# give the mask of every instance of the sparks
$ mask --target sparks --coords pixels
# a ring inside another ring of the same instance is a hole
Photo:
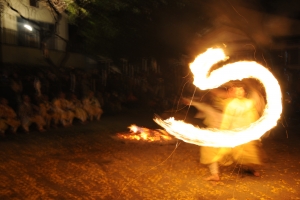
[[[259,139],[266,132],[276,126],[282,112],[281,95],[281,90],[277,80],[268,69],[255,62],[241,61],[225,65],[218,69],[213,71],[209,75],[209,71],[212,65],[227,58],[222,49],[216,49],[210,48],[204,53],[199,55],[194,62],[190,64],[190,68],[194,76],[194,85],[202,90],[217,88],[223,84],[232,80],[241,80],[245,78],[254,78],[260,81],[263,85],[265,87],[267,103],[264,111],[260,119],[246,127],[232,130],[222,130],[196,127],[183,121],[177,120],[171,117],[171,118],[165,120],[155,117],[154,121],[165,129],[169,133],[177,138],[186,142],[201,146],[222,147],[234,147],[246,143],[250,141]]]

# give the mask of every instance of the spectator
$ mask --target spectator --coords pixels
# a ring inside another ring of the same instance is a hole
[[[79,119],[81,123],[85,123],[87,119],[87,114],[85,110],[83,109],[83,105],[81,101],[79,100],[75,94],[71,94],[71,96],[70,100],[71,106],[70,105],[71,110],[75,113],[75,118]]]
[[[48,96],[47,95],[43,95],[38,103],[40,111],[41,116],[43,117],[46,123],[46,127],[49,128],[50,128],[52,121],[54,126],[54,127],[58,127],[57,126],[59,122],[59,117],[58,113],[55,113],[54,110],[53,106],[49,100]]]
[[[103,115],[103,109],[102,111],[101,105],[98,100],[94,95],[94,92],[90,91],[88,95],[83,100],[83,106],[84,110],[88,113],[88,116],[91,121],[95,118],[94,117],[98,120],[100,120],[102,113]]]
[[[55,114],[59,116],[60,121],[64,127],[72,125],[75,115],[71,109],[71,103],[65,98],[65,94],[66,93],[60,92],[58,96],[58,97],[53,100],[53,107]]]
[[[20,106],[19,110],[19,114],[21,121],[22,126],[26,133],[27,132],[28,134],[30,125],[33,123],[37,125],[39,131],[41,132],[45,131],[44,127],[46,124],[45,120],[43,118],[40,114],[39,112],[39,108],[35,105],[31,103],[31,100],[29,96],[27,95],[23,95],[23,101]]]
[[[8,103],[7,99],[3,98],[0,98],[0,118],[2,126],[0,126],[5,128],[1,128],[1,131],[4,135],[5,130],[9,127],[11,127],[12,132],[15,133],[20,125],[21,124],[19,118],[18,120],[16,112],[8,105]]]
[[[15,72],[14,71],[10,80],[10,84],[11,90],[12,90],[14,94],[13,95],[12,94],[13,98],[11,98],[10,104],[14,110],[16,110],[18,109],[18,105],[22,102],[22,97],[23,87],[21,79],[20,79],[18,74]]]

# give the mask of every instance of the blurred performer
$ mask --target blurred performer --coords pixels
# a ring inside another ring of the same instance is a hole
[[[71,104],[71,108],[75,114],[75,118],[79,119],[82,122],[80,123],[85,123],[87,119],[87,114],[85,110],[83,109],[83,105],[81,101],[79,100],[75,94],[72,94],[70,100]]]
[[[20,106],[19,110],[19,114],[21,121],[22,126],[26,132],[29,132],[29,128],[32,123],[35,123],[37,126],[39,131],[41,132],[45,131],[44,128],[44,127],[46,124],[45,120],[43,118],[39,113],[39,109],[37,105],[31,104],[31,102],[30,98],[28,95],[24,95],[22,104]]]
[[[60,121],[64,127],[72,125],[75,114],[74,113],[71,109],[71,102],[69,101],[65,98],[65,94],[61,92],[56,99],[53,100],[53,108],[56,115],[60,115],[59,116]]]
[[[100,104],[98,100],[94,95],[94,92],[90,91],[88,95],[83,100],[83,106],[84,110],[88,113],[88,116],[91,121],[95,118],[94,117],[98,120],[100,120],[101,116],[103,112],[103,111]]]
[[[204,118],[203,124],[210,128],[218,128],[222,130],[231,130],[249,125],[259,119],[260,115],[260,109],[262,106],[257,103],[259,101],[254,101],[251,99],[246,98],[246,93],[245,89],[246,85],[241,82],[233,82],[227,91],[216,89],[211,92],[216,95],[214,104],[213,105],[215,108],[203,103],[192,103],[197,109],[202,111],[202,115],[197,115],[194,117]],[[200,162],[209,166],[209,168],[211,175],[205,180],[216,181],[220,181],[219,172],[219,164],[226,166],[236,162],[243,166],[244,170],[256,176],[260,176],[259,172],[255,170],[255,167],[262,164],[262,161],[265,156],[264,152],[261,148],[261,143],[258,141],[252,141],[242,145],[232,148],[201,147],[200,156]]]
[[[15,133],[20,125],[21,125],[20,121],[17,117],[17,115],[15,111],[8,105],[8,103],[7,99],[3,98],[0,98],[0,132],[4,134],[5,130],[9,127],[11,127],[12,132]]]

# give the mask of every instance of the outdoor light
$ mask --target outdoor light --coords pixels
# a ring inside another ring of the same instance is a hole
[[[30,25],[26,24],[24,26],[27,30],[32,31],[32,27]]]

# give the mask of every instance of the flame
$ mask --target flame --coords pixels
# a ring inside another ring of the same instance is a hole
[[[211,48],[197,57],[194,62],[190,64],[190,68],[194,76],[194,85],[203,90],[215,88],[231,80],[241,80],[245,78],[254,78],[259,80],[265,87],[267,104],[263,113],[260,119],[246,127],[233,130],[222,130],[196,127],[190,124],[170,118],[165,120],[155,117],[154,121],[165,129],[169,133],[177,138],[186,142],[202,146],[221,147],[234,147],[246,143],[250,141],[259,139],[262,135],[272,128],[277,125],[277,122],[280,117],[282,111],[281,96],[281,90],[277,80],[268,69],[255,62],[241,61],[225,65],[218,69],[213,71],[209,75],[209,71],[212,65],[227,58],[222,49],[215,49]]]
[[[159,129],[155,130],[150,129],[142,127],[139,127],[135,125],[132,125],[127,128],[131,129],[129,133],[118,133],[117,136],[118,139],[131,140],[139,141],[156,142],[160,142],[171,141],[175,139],[164,130]]]

